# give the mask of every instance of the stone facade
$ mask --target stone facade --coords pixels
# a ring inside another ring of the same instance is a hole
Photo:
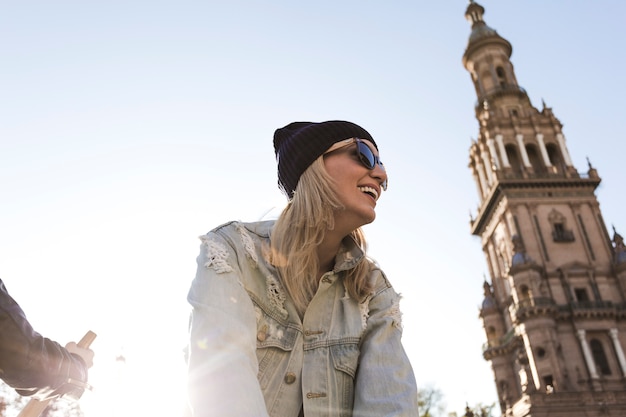
[[[478,138],[471,143],[469,165],[475,180],[480,200],[479,210],[471,222],[471,232],[480,238],[489,271],[489,280],[484,283],[484,298],[480,314],[487,338],[482,355],[492,364],[502,416],[560,417],[626,416],[626,250],[621,236],[614,230],[611,238],[594,192],[602,180],[590,163],[586,172],[581,173],[572,165],[561,123],[544,102],[541,110],[533,107],[525,90],[519,86],[511,60],[512,45],[484,22],[484,7],[471,0],[465,14],[472,26],[462,63],[470,74],[477,96],[475,111],[479,126]]]

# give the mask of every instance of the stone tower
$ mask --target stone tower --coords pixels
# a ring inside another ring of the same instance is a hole
[[[601,179],[589,162],[587,173],[578,172],[570,158],[561,122],[543,102],[541,110],[533,107],[526,92],[518,83],[511,59],[512,45],[483,21],[484,8],[471,0],[464,14],[471,24],[471,32],[462,62],[471,76],[477,97],[475,113],[479,126],[478,138],[471,143],[469,167],[476,182],[480,202],[478,212],[471,222],[471,233],[480,237],[490,276],[484,283],[484,299],[480,312],[487,340],[483,354],[492,367],[502,415],[520,417],[626,416],[626,251],[622,237],[613,229],[611,237],[605,225],[595,193]]]

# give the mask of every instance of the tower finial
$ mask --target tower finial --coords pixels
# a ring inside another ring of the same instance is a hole
[[[466,19],[472,23],[472,27],[477,24],[484,25],[483,16],[485,10],[480,4],[476,3],[472,0],[470,0],[465,15]]]
[[[614,260],[615,264],[626,264],[626,246],[624,243],[624,239],[617,231],[614,225],[612,225],[614,235],[612,240],[614,244]]]

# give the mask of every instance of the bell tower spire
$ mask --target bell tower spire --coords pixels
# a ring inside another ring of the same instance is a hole
[[[471,78],[477,98],[474,109],[479,131],[469,150],[469,167],[477,186],[480,207],[470,223],[471,233],[480,237],[490,276],[483,284],[485,296],[480,313],[488,341],[482,356],[492,364],[502,414],[510,417],[533,416],[601,416],[605,409],[626,415],[626,258],[622,237],[615,230],[613,241],[609,236],[595,193],[601,179],[590,163],[586,173],[579,173],[573,164],[566,142],[562,124],[543,101],[541,111],[533,106],[525,90],[519,85],[511,59],[512,45],[484,22],[485,8],[471,0],[464,14],[472,27],[462,61]]]
[[[471,0],[465,15],[471,23],[472,29],[463,58],[463,65],[470,74],[476,93],[475,115],[479,123],[479,138],[472,144],[470,166],[477,183],[481,203],[485,201],[496,184],[506,179],[530,179],[568,178],[580,183],[583,177],[579,175],[573,165],[562,130],[563,126],[544,101],[541,112],[533,106],[525,90],[519,86],[511,59],[512,45],[486,24],[483,18],[485,8]],[[592,190],[601,182],[595,171],[583,180]]]

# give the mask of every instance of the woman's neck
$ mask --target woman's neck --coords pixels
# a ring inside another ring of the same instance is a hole
[[[322,242],[317,249],[318,260],[319,264],[318,279],[325,273],[332,270],[334,266],[336,256],[340,249],[344,236],[331,230],[327,233]]]

